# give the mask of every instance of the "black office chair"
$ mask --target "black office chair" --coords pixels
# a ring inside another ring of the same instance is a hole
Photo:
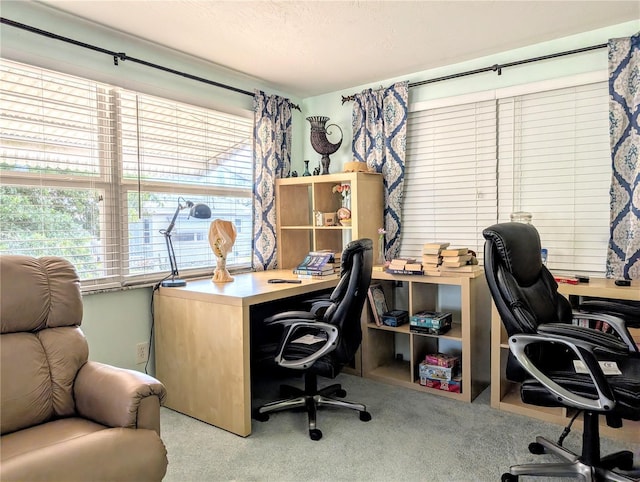
[[[309,311],[291,311],[278,314],[265,320],[268,325],[280,325],[284,331],[274,356],[275,362],[281,367],[304,372],[304,390],[287,386],[280,387],[282,392],[290,394],[294,397],[268,403],[254,410],[253,415],[256,420],[265,421],[269,419],[269,413],[283,410],[307,407],[309,435],[312,440],[320,440],[323,434],[316,426],[317,408],[324,405],[358,410],[362,421],[368,421],[372,419],[363,404],[339,400],[330,396],[345,397],[346,393],[338,383],[318,390],[317,376],[334,379],[346,364],[352,362],[360,345],[362,336],[360,320],[371,279],[372,267],[372,240],[360,239],[350,243],[343,249],[340,281],[329,298],[315,302]]]
[[[630,300],[611,299],[595,297],[582,297],[577,309],[580,311],[592,313],[601,313],[608,314],[615,317],[623,319],[628,328],[640,328],[640,301]]]
[[[621,427],[623,419],[640,421],[640,358],[627,341],[632,339],[622,324],[615,325],[626,332],[616,335],[573,324],[573,314],[569,301],[557,292],[557,284],[552,275],[542,263],[540,254],[541,246],[538,231],[531,225],[516,223],[495,224],[482,232],[486,240],[484,264],[486,279],[495,304],[509,337],[510,354],[507,363],[507,379],[521,383],[520,395],[524,403],[552,407],[566,407],[584,412],[584,422],[581,454],[577,455],[561,446],[571,424],[556,443],[539,436],[529,447],[531,454],[553,453],[567,460],[563,463],[514,465],[502,477],[502,481],[517,481],[519,475],[562,476],[582,477],[588,480],[608,480],[621,481],[636,480],[611,471],[612,469],[631,470],[633,465],[633,452],[624,451],[604,457],[600,456],[599,415],[605,415],[608,426]],[[597,360],[615,361],[622,374],[618,376],[605,376]],[[574,360],[580,360],[588,370],[585,374],[576,373]],[[598,317],[599,314],[580,314],[581,317]]]

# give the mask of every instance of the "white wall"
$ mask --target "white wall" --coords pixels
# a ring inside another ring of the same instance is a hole
[[[330,172],[341,172],[344,162],[351,160],[352,131],[351,126],[352,102],[341,104],[342,96],[352,95],[368,88],[376,89],[382,86],[386,87],[399,81],[417,82],[492,66],[605,43],[611,38],[628,37],[640,31],[640,20],[609,27],[472,60],[435,69],[413,73],[400,77],[381,80],[371,84],[362,85],[314,97],[304,99],[302,108],[306,116],[314,115],[322,115],[330,117],[330,122],[340,125],[344,133],[344,140],[339,150],[331,156]],[[607,48],[583,53],[504,69],[501,76],[494,72],[483,73],[411,88],[409,90],[409,104],[478,92],[607,69]],[[320,157],[312,148],[309,141],[310,124],[305,119],[303,128],[304,144],[303,157],[292,161],[294,169],[303,170],[303,159],[311,159],[310,166],[316,165]],[[446,48],[446,46],[428,46],[427,48]]]
[[[284,96],[301,105],[303,113],[294,111],[292,154],[293,169],[303,172],[303,159],[310,159],[312,169],[320,158],[309,144],[309,124],[304,118],[311,115],[326,115],[344,131],[344,140],[341,149],[332,156],[331,172],[340,172],[343,162],[351,159],[351,103],[340,105],[341,95],[348,95],[369,87],[387,86],[398,80],[418,81],[463,71],[605,42],[611,37],[628,36],[640,30],[640,21],[632,22],[438,69],[414,73],[398,79],[385,79],[370,85],[356,86],[342,91],[300,100],[271,88],[259,80],[139,40],[57,12],[39,4],[3,1],[2,16],[9,19],[114,51],[122,51],[131,56],[250,91],[256,88]],[[186,79],[126,61],[115,67],[109,56],[3,25],[0,29],[0,55],[6,58],[85,77],[185,102],[250,116],[252,97]],[[83,329],[89,341],[91,359],[123,367],[144,370],[144,365],[135,365],[135,345],[148,340],[151,327],[151,288],[140,288],[121,292],[85,295]],[[594,52],[505,70],[501,76],[490,73],[410,89],[410,102],[446,97],[606,68],[606,49]]]

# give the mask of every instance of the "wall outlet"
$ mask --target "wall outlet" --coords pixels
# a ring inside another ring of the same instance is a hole
[[[144,363],[148,360],[149,356],[149,342],[144,342],[136,344],[136,364]]]

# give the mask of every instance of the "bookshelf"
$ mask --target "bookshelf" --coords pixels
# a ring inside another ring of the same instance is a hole
[[[383,227],[383,209],[384,203],[382,177],[379,173],[354,172],[280,179],[276,180],[276,204],[278,251],[278,267],[282,269],[294,269],[310,251],[328,249],[340,254],[345,245],[352,240],[363,238],[371,238],[374,244],[374,257],[378,250],[378,228]],[[351,212],[351,224],[345,225],[323,226],[317,222],[316,213],[336,214],[343,205],[342,195],[331,191],[336,184],[349,184],[349,208]]]
[[[507,335],[495,305],[491,303],[492,308],[491,313],[492,332],[491,339],[491,406],[496,409],[518,414],[565,426],[576,411],[560,407],[543,407],[525,404],[521,401],[519,390],[519,384],[510,381],[505,377],[506,367],[509,350]],[[635,287],[619,287],[614,284],[614,280],[608,279],[600,279],[592,277],[589,283],[582,283],[575,285],[561,283],[558,288],[559,292],[571,299],[577,296],[596,296],[617,299],[640,300],[640,291]],[[608,427],[602,416],[600,431],[601,435],[614,439],[636,443],[640,443],[640,423],[627,420],[623,420],[623,427],[618,429]],[[631,330],[633,338],[640,343],[640,329]],[[580,416],[575,422],[578,427],[581,423]]]
[[[479,270],[473,273],[440,276],[398,275],[374,270],[372,283],[379,283],[383,288],[389,309],[404,309],[411,315],[423,310],[440,311],[449,311],[453,313],[453,326],[446,334],[436,335],[413,333],[409,330],[409,323],[398,327],[376,326],[368,303],[362,317],[363,338],[362,345],[362,376],[372,379],[466,402],[470,402],[488,386],[490,381],[490,298],[483,272]],[[419,365],[428,353],[440,352],[461,356],[461,393],[455,393],[424,386],[419,383]],[[408,350],[408,357],[403,356],[401,360],[397,356],[403,347]]]

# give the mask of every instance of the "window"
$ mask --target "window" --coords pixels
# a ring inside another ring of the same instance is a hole
[[[468,247],[481,256],[481,248],[483,244],[482,229],[495,221],[497,197],[496,180],[496,110],[494,101],[483,101],[467,104],[449,106],[411,112],[408,119],[407,154],[401,250],[402,255],[421,258],[423,244],[429,242],[450,242],[452,246]]]
[[[167,227],[182,200],[205,203],[212,209],[212,217],[250,223],[252,219],[251,197],[252,181],[252,125],[250,119],[161,99],[78,78],[1,60],[0,126],[2,182],[0,186],[0,253],[64,256],[76,265],[84,287],[104,288],[156,281],[167,275],[170,268],[164,236],[159,231]],[[188,219],[188,210],[180,210],[172,238],[181,275],[188,269],[211,270],[217,263],[208,242],[208,231],[211,220]],[[251,260],[250,230],[239,232],[228,267],[249,267]]]
[[[415,106],[409,114],[403,223],[402,256],[420,256],[423,243],[449,241],[452,245],[469,247],[482,257],[483,246],[482,229],[496,222],[509,221],[511,211],[525,211],[533,214],[533,223],[540,233],[542,244],[549,252],[548,267],[558,271],[604,274],[609,230],[609,189],[611,178],[608,129],[608,92],[606,82],[580,80],[581,84],[556,88],[535,86],[536,91],[517,94],[501,91],[491,92],[490,99],[443,106]]]

